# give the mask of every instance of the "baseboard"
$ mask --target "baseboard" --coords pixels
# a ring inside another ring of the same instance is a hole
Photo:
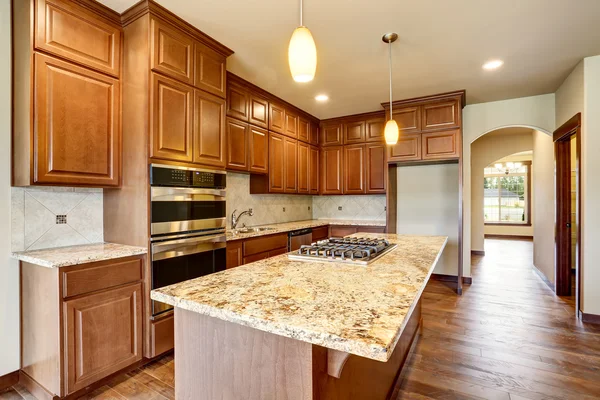
[[[430,276],[432,280],[448,282],[458,282],[458,277],[453,275],[438,274],[434,273]],[[466,284],[472,284],[472,277],[464,277],[463,275],[463,283]]]
[[[0,391],[4,390],[15,385],[19,380],[19,370],[0,376]]]
[[[490,234],[486,234],[485,233],[484,238],[491,239],[495,239],[516,240],[522,240],[533,241],[533,237],[532,236],[520,235],[506,235]]]
[[[585,312],[580,312],[581,320],[585,323],[600,324],[600,315],[584,313]]]
[[[533,270],[534,270],[539,277],[545,282],[550,289],[554,292],[556,291],[555,288],[554,284],[548,280],[544,273],[543,273],[534,265],[532,265]]]
[[[485,251],[483,250],[471,250],[471,255],[478,256],[485,256]]]
[[[59,397],[56,397],[26,373],[21,370],[19,373],[19,383],[27,389],[36,399],[41,400],[53,400]]]

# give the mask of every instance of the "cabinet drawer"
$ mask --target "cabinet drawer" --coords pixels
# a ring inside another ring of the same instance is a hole
[[[329,232],[329,226],[321,226],[323,227],[313,228],[312,234],[313,242],[320,240],[322,240],[328,238]]]
[[[281,247],[283,248],[276,249],[269,252],[269,257],[274,257],[279,255],[286,254],[288,251],[287,247]]]
[[[359,226],[361,227],[357,227],[357,233],[385,233],[385,227],[373,226]]]
[[[243,258],[243,265],[257,261],[266,259],[270,257],[269,253],[268,251],[260,253],[251,255]]]
[[[92,292],[124,284],[141,280],[142,276],[143,263],[140,257],[135,259],[126,259],[105,261],[79,266],[70,267],[62,269],[63,298],[69,297]]]
[[[456,130],[444,131],[432,133],[422,133],[422,156],[423,160],[434,159],[449,159],[458,158],[460,153],[457,142],[458,140],[459,131],[457,128]]]
[[[149,357],[153,358],[174,348],[174,314],[156,321],[152,321],[150,329],[151,331],[151,337],[150,353]]]
[[[280,234],[272,235],[264,237],[254,238],[246,240],[243,245],[243,253],[244,257],[260,253],[266,252],[284,247],[287,247],[288,236],[286,232],[285,234]]]
[[[330,226],[330,236],[333,237],[342,237],[353,234],[357,232],[357,228],[353,226]]]

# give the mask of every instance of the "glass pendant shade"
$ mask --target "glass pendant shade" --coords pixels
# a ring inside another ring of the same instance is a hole
[[[399,134],[399,129],[397,124],[395,120],[391,119],[389,120],[388,120],[385,126],[384,133],[386,144],[390,145],[394,145],[398,142]]]
[[[301,26],[295,29],[289,42],[288,55],[289,66],[293,79],[297,82],[307,82],[312,81],[315,75],[317,63],[317,54],[315,42],[309,29],[303,26]]]

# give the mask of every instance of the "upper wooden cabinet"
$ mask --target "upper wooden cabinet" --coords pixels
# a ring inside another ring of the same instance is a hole
[[[152,97],[150,145],[150,157],[169,160],[193,162],[192,136],[194,89],[175,80],[156,74],[152,74]]]
[[[365,142],[365,121],[356,121],[344,123],[343,128],[343,144],[352,144],[361,143]]]
[[[386,161],[387,145],[384,143],[369,143],[365,145],[366,157],[366,194],[382,194],[386,193],[387,177],[387,159]]]
[[[248,121],[252,124],[263,128],[268,129],[269,104],[267,100],[260,96],[256,95],[251,92],[249,96],[250,99],[249,104],[249,112]]]
[[[246,123],[231,118],[227,118],[226,127],[227,157],[227,169],[246,171],[248,171],[249,167],[248,145],[249,125]]]
[[[269,106],[269,130],[273,131],[277,133],[282,133],[282,134],[286,133],[286,113],[284,108],[276,104],[270,103]]]
[[[330,146],[334,145],[338,146],[343,144],[342,133],[343,135],[343,125],[340,123],[335,123],[331,124],[324,124],[321,128],[321,137],[320,144],[323,146]]]
[[[203,44],[196,42],[194,45],[194,85],[199,88],[222,98],[226,97],[226,57]]]
[[[302,117],[299,117],[298,122],[298,139],[305,142],[309,142],[310,138],[310,122]]]
[[[205,165],[211,165],[217,167],[224,168],[226,164],[225,111],[225,100],[219,97],[204,92],[199,90],[194,90],[194,117],[193,140],[193,162]]]
[[[438,130],[442,129],[455,128],[460,126],[459,112],[460,108],[457,100],[453,100],[449,101],[443,101],[430,104],[426,104],[422,106],[422,131],[431,130]]]
[[[297,140],[285,137],[284,140],[284,191],[287,193],[296,193],[298,189],[298,144]]]
[[[297,193],[303,193],[308,194],[310,191],[310,146],[307,144],[298,141],[298,151],[297,149],[298,163],[297,171],[298,178],[298,182]]]
[[[321,194],[342,194],[342,183],[343,177],[342,173],[343,169],[343,146],[332,146],[330,147],[325,147],[321,149],[321,158],[320,169],[321,181],[320,186]]]
[[[320,155],[319,148],[315,146],[310,146],[309,151],[309,193],[315,195],[319,194],[319,187],[320,169],[319,171]]]
[[[365,180],[365,145],[349,145],[344,147],[344,166],[343,173],[344,179],[343,194],[364,194],[366,189]]]
[[[397,122],[400,132],[404,133],[419,132],[421,131],[421,107],[407,107],[399,109],[393,108],[393,119]]]
[[[249,119],[249,95],[246,88],[233,82],[228,82],[227,87],[227,94],[226,98],[227,102],[227,115],[234,118],[247,122]]]
[[[268,192],[275,193],[284,193],[284,162],[285,158],[284,147],[284,137],[278,134],[269,131],[269,157]]]
[[[387,122],[384,116],[380,117],[373,118],[366,120],[365,125],[365,142],[385,142],[384,133],[385,124]]]
[[[388,161],[392,162],[403,161],[421,160],[421,133],[415,133],[411,134],[401,134],[396,145],[391,146],[387,146],[388,152]]]
[[[190,85],[194,83],[193,69],[194,51],[194,41],[192,37],[184,33],[177,28],[153,16],[150,18],[151,28],[151,67],[152,69]]]
[[[268,173],[269,158],[268,151],[268,131],[254,126],[250,126],[249,139],[249,143],[248,147],[249,151],[249,171],[252,173],[257,173],[264,174]]]
[[[298,116],[295,114],[291,112],[286,110],[285,115],[285,129],[284,134],[288,136],[293,138],[297,138],[298,136]]]
[[[460,150],[458,144],[458,137],[460,134],[460,130],[456,129],[454,130],[422,133],[422,156],[423,160],[447,159],[458,158],[460,155]]]
[[[35,19],[34,40],[36,49],[55,55],[116,77],[120,76],[121,58],[121,45],[122,41],[120,26],[78,5],[74,1],[56,0],[35,0]],[[21,0],[13,3],[31,3],[30,0]],[[28,7],[28,5],[20,4],[15,8]]]
[[[311,121],[310,126],[309,141],[311,144],[316,146],[319,145],[319,132],[320,128],[318,123]]]

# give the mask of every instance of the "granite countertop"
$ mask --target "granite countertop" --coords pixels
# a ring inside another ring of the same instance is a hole
[[[97,243],[90,244],[52,248],[12,253],[12,257],[19,260],[49,268],[55,268],[83,264],[93,262],[121,258],[131,256],[146,254],[147,248],[110,243]]]
[[[353,235],[385,238],[399,246],[368,266],[352,265],[334,262],[306,262],[289,260],[286,254],[151,291],[151,298],[184,309],[275,334],[380,361],[386,361],[390,358],[412,310],[420,296],[447,242],[446,236],[416,236],[389,234],[360,234]]]
[[[386,227],[386,220],[357,220],[335,219],[318,219],[316,220],[307,220],[290,222],[273,224],[261,225],[262,226],[273,228],[269,230],[257,232],[237,233],[234,234],[231,229],[227,231],[227,241],[230,241],[268,235],[279,233],[287,232],[300,229],[313,228],[329,225],[356,226],[375,226]]]

